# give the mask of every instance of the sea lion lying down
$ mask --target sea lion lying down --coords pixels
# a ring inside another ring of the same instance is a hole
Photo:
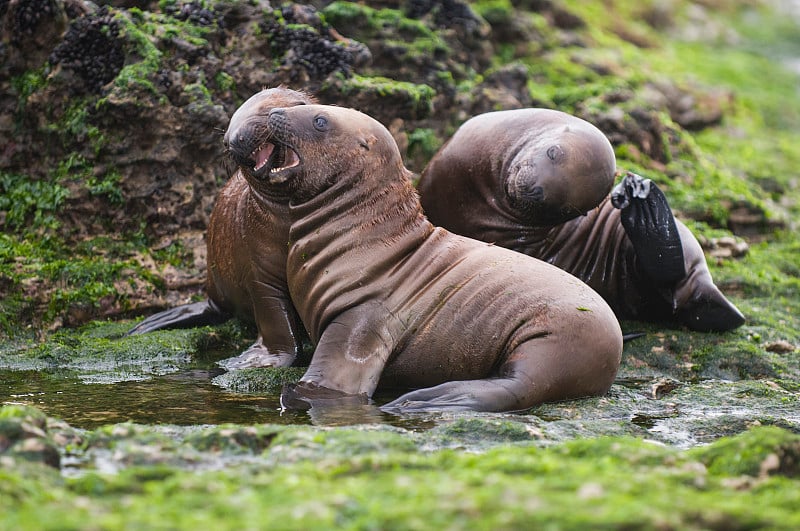
[[[235,144],[241,151],[234,155],[241,161],[238,170],[229,180],[217,196],[207,232],[207,263],[206,300],[169,309],[150,316],[132,328],[129,335],[171,328],[182,328],[221,323],[234,316],[254,322],[259,333],[256,342],[239,356],[220,362],[226,368],[281,366],[291,365],[300,351],[299,335],[304,332],[289,297],[286,281],[286,266],[288,231],[288,198],[281,186],[262,187],[260,180],[253,177],[254,167],[264,163],[251,158],[260,141],[260,128],[272,107],[285,107],[315,103],[315,99],[304,93],[280,87],[260,91],[247,100],[232,116],[225,141],[230,144],[230,130],[235,131]]]
[[[622,335],[616,318],[604,299],[575,277],[542,261],[437,228],[426,219],[394,139],[379,122],[355,110],[328,106],[306,105],[272,110],[259,127],[261,142],[251,158],[265,163],[257,169],[241,169],[261,181],[260,188],[285,190],[288,197],[289,248],[286,271],[290,296],[316,348],[308,370],[297,385],[283,390],[282,403],[311,402],[318,397],[371,396],[379,384],[386,388],[417,388],[383,407],[389,411],[464,409],[487,411],[522,410],[541,402],[606,393],[616,376],[622,349]],[[231,153],[241,153],[233,127],[227,136]]]
[[[587,122],[562,112],[544,109],[523,109],[486,113],[466,121],[425,167],[418,184],[422,203],[429,220],[456,233],[502,246],[543,260],[577,276],[602,295],[620,318],[671,322],[701,331],[725,331],[742,325],[745,317],[729,302],[712,281],[701,246],[685,225],[675,219],[664,195],[654,183],[629,172],[609,196],[615,174],[615,154],[604,134]]]

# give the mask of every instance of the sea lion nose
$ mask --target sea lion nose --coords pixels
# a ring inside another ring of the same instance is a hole
[[[287,120],[286,111],[282,108],[276,108],[271,110],[268,116],[267,123],[269,128],[273,131],[280,130],[285,127]]]
[[[223,147],[230,152],[236,152],[248,149],[246,131],[242,131],[242,128],[236,127],[238,128],[229,128],[223,136]]]

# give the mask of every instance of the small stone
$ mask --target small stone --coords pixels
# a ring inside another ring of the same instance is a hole
[[[770,342],[764,345],[765,350],[775,353],[787,353],[796,351],[796,346],[785,340],[780,340],[776,341]]]

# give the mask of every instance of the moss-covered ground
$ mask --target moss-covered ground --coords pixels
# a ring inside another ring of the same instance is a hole
[[[624,105],[642,106],[646,84],[666,79],[697,95],[722,94],[722,121],[691,132],[662,115],[664,151],[647,153],[631,141],[617,145],[618,166],[654,178],[664,189],[677,213],[703,241],[715,242],[737,232],[750,246],[744,257],[708,256],[713,277],[747,317],[745,326],[724,334],[703,334],[637,322],[623,322],[623,329],[647,334],[626,344],[620,376],[607,397],[544,405],[515,415],[434,415],[401,420],[382,414],[373,404],[342,412],[320,411],[282,416],[277,412],[276,389],[300,376],[302,370],[223,372],[214,368],[216,360],[237,354],[252,341],[252,331],[232,322],[218,327],[125,337],[129,321],[105,322],[55,329],[143,285],[120,279],[143,278],[147,289],[160,289],[159,281],[135,257],[178,266],[184,258],[179,244],[157,251],[141,232],[90,238],[76,246],[63,240],[55,215],[65,206],[64,176],[82,172],[81,160],[54,167],[52,184],[27,180],[24,175],[0,173],[0,205],[6,230],[0,236],[0,282],[18,287],[0,303],[0,401],[7,405],[0,410],[0,529],[220,528],[455,529],[586,528],[738,529],[800,528],[800,249],[797,222],[800,211],[800,123],[798,23],[777,2],[720,0],[676,3],[568,0],[553,2],[588,22],[578,33],[585,46],[561,47],[565,35],[544,14],[515,10],[519,2],[477,1],[471,6],[491,24],[524,23],[542,36],[534,42],[498,44],[495,69],[510,61],[522,63],[530,74],[529,91],[535,104],[602,116],[617,100],[608,94],[633,93]],[[354,76],[343,86],[393,94],[408,88],[382,76]],[[420,123],[408,146],[429,154],[441,142],[432,123]],[[436,101],[435,89],[423,84],[414,112],[428,113]],[[21,98],[43,81],[35,72],[16,81]],[[481,82],[479,73],[460,72],[459,92]],[[33,292],[46,285],[51,303],[44,309],[34,305]],[[113,175],[94,183],[98,194],[114,194]],[[353,9],[341,4],[329,9],[330,18],[351,16]],[[78,115],[60,129],[79,131]]]
[[[418,433],[382,426],[328,429],[269,425],[204,427],[189,429],[120,424],[82,433],[48,419],[37,410],[19,407],[0,408],[3,454],[0,469],[0,508],[5,529],[184,529],[201,527],[219,529],[516,529],[527,528],[792,529],[800,525],[798,477],[800,473],[800,436],[778,428],[759,427],[690,451],[682,451],[639,438],[607,437],[577,439],[547,448],[537,444],[537,433],[509,422],[480,418],[448,421],[428,432]],[[481,452],[464,451],[473,439],[483,440]],[[60,449],[63,474],[53,467],[57,462]],[[431,442],[451,447],[430,450]]]

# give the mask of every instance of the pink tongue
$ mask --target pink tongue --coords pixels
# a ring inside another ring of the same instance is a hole
[[[255,153],[255,169],[259,169],[264,166],[267,161],[272,153],[274,149],[274,144],[268,143],[260,149]]]

